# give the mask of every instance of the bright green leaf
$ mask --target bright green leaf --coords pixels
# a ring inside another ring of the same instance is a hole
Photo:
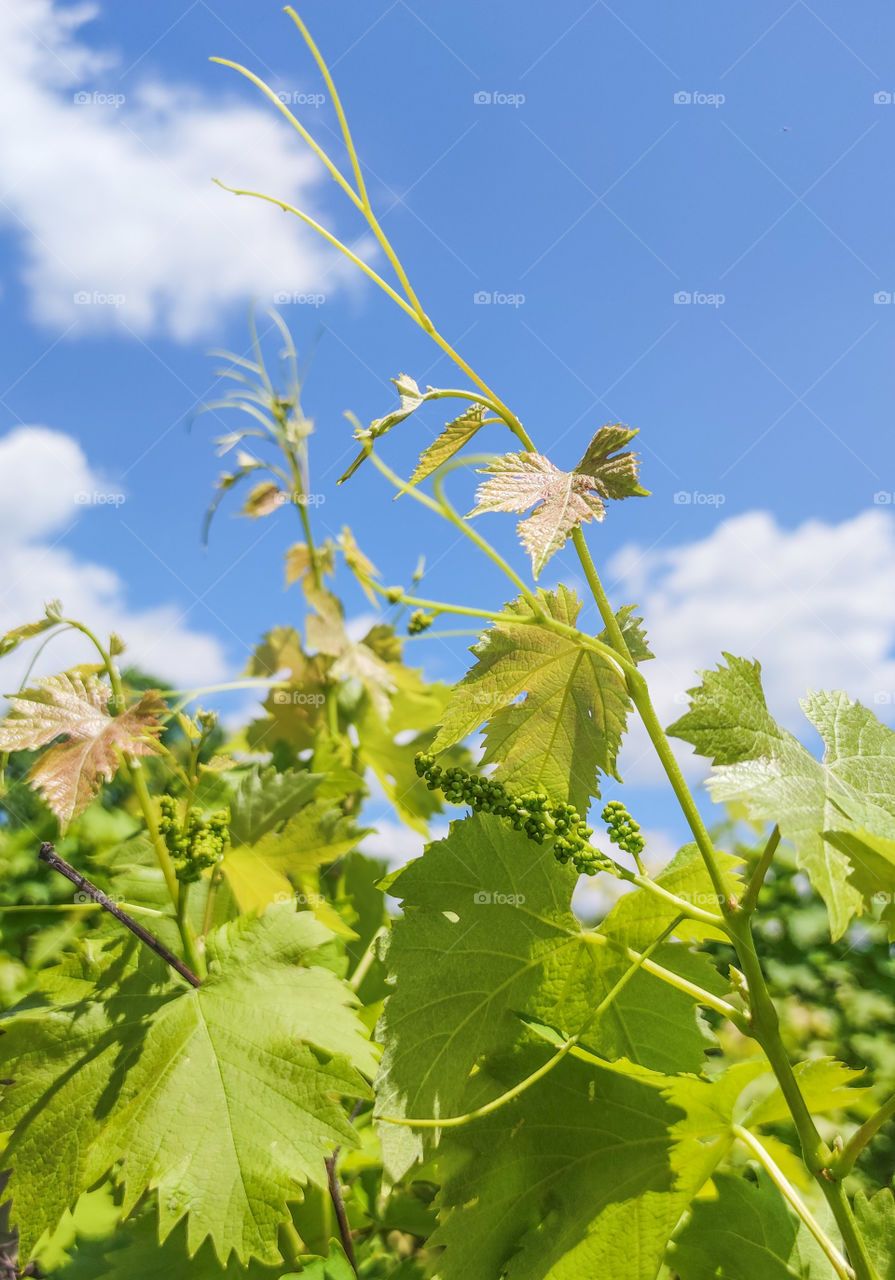
[[[553,800],[572,801],[582,815],[587,811],[590,796],[599,796],[598,771],[614,776],[616,758],[630,704],[622,675],[609,659],[541,626],[525,621],[533,615],[524,599],[507,605],[504,616],[471,649],[478,662],[455,689],[432,750],[437,752],[462,739],[487,722],[484,764],[497,762],[495,777],[518,789],[544,789]],[[576,596],[561,584],[555,593],[538,592],[538,601],[550,617],[574,627],[581,606]]]

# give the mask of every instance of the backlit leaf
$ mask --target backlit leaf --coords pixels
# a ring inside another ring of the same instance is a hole
[[[433,473],[437,468],[454,456],[470,441],[480,428],[489,410],[481,404],[470,404],[463,413],[447,424],[442,432],[421,454],[416,468],[411,478],[410,485],[416,485]]]
[[[615,776],[615,759],[626,723],[629,701],[623,678],[613,663],[596,652],[527,620],[533,615],[524,599],[506,606],[505,615],[471,648],[478,661],[455,688],[432,750],[437,752],[469,735],[487,721],[483,763],[497,763],[496,776],[517,789],[543,789],[555,800],[571,800],[582,815],[586,812],[590,797],[599,795],[598,771]],[[548,616],[573,627],[581,606],[575,595],[562,585],[554,593],[538,592],[538,601]]]
[[[146,691],[137,703],[113,717],[106,711],[112,689],[94,677],[65,673],[44,678],[37,685],[9,698],[11,711],[0,724],[0,751],[35,750],[64,737],[41,755],[32,767],[27,779],[42,795],[64,829],[90,803],[103,780],[112,781],[124,753],[140,757],[158,751],[159,717],[166,707],[158,692]]]

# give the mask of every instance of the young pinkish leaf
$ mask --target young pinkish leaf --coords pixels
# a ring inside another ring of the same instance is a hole
[[[483,473],[493,477],[480,485],[476,497],[477,503],[470,516],[492,511],[523,512],[538,503],[537,510],[517,526],[519,537],[532,560],[533,574],[536,579],[551,556],[561,548],[572,531],[582,523],[595,519],[601,521],[605,514],[605,506],[599,494],[601,486],[596,477],[560,470],[543,455],[528,452],[507,455],[494,461]]]
[[[0,750],[37,750],[64,735],[65,740],[50,747],[33,766],[27,779],[41,793],[63,829],[90,803],[103,779],[109,782],[115,775],[123,753],[141,757],[158,750],[157,736],[162,728],[157,717],[166,707],[158,692],[147,690],[136,704],[114,717],[106,709],[112,690],[92,676],[84,678],[71,672],[45,678],[36,687],[10,698],[11,712],[0,724]]]

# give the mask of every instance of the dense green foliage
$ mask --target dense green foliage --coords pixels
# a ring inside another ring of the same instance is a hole
[[[323,159],[384,250],[396,287],[326,233],[458,365],[469,387],[438,389],[398,376],[399,407],[354,432],[360,448],[343,481],[365,463],[464,537],[507,575],[512,601],[489,610],[420,596],[421,564],[410,588],[385,585],[349,529],[321,541],[311,519],[309,437],[294,346],[278,316],[281,367],[269,370],[259,343],[223,371],[235,387],[214,405],[240,425],[216,442],[236,463],[220,479],[210,511],[248,481],[242,513],[252,521],[297,514],[303,539],[286,550],[286,582],[303,629],[284,624],[262,637],[240,682],[265,699],[257,717],[227,733],[191,690],[168,690],[118,662],[126,643],[65,614],[59,602],[0,639],[0,655],[74,627],[93,645],[94,662],[24,683],[0,725],[5,768],[0,835],[3,1014],[0,1075],[9,1266],[71,1280],[102,1276],[336,1280],[755,1280],[889,1280],[895,1273],[895,1213],[888,1123],[895,1113],[895,1057],[885,1037],[895,1020],[889,940],[895,890],[895,734],[842,692],[812,693],[802,705],[824,744],[821,761],[769,715],[757,662],[728,655],[690,691],[688,710],[668,731],[710,762],[712,795],[728,807],[715,837],[708,832],[653,708],[643,668],[652,657],[635,604],[612,610],[582,531],[617,502],[645,496],[629,427],[607,424],[568,473],[540,453],[518,418],[435,329],[376,219],[330,73],[298,17],[291,10],[335,101],[353,176],[347,178],[270,89],[242,68]],[[646,839],[617,792],[619,748],[633,717],[640,717],[693,837],[659,873],[646,871]],[[514,511],[533,580],[570,539],[604,625],[598,636],[577,627],[582,602],[568,587],[536,588],[489,546],[477,516]],[[449,613],[479,623],[469,673],[452,689],[405,663],[401,620],[412,638]],[[426,847],[396,872],[363,853],[365,803],[375,785]],[[382,459],[382,439],[442,398],[463,404],[405,481]],[[625,882],[627,890],[596,924],[579,918],[573,900],[581,874]],[[337,589],[348,571],[382,614],[358,640]],[[471,463],[484,473],[471,513],[462,518],[445,495],[445,476]],[[483,457],[462,452],[477,434],[509,430],[513,450]],[[461,809],[440,839],[427,841],[443,802]]]

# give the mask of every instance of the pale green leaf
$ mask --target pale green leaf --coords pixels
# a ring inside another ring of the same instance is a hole
[[[497,763],[495,776],[511,787],[543,789],[554,800],[572,801],[580,813],[585,814],[591,796],[599,796],[598,770],[617,778],[615,763],[630,703],[622,675],[609,659],[528,619],[533,615],[524,599],[507,605],[504,616],[471,649],[478,662],[455,689],[432,750],[437,752],[469,735],[487,721],[484,764]],[[550,617],[574,627],[581,606],[576,596],[561,584],[555,593],[538,592],[538,602]]]
[[[855,867],[847,854],[823,833],[850,826],[849,813],[869,804],[890,817],[895,816],[895,735],[865,708],[840,693],[815,693],[801,703],[806,714],[821,734],[826,751],[821,763],[795,737],[777,725],[768,712],[761,686],[759,664],[726,655],[728,666],[704,674],[703,684],[690,692],[692,708],[668,730],[716,762],[709,786],[716,801],[743,801],[752,818],[778,822],[782,835],[795,844],[798,864],[808,875],[827,906],[833,939],[840,937],[862,904],[862,894],[849,879]]]
[[[636,617],[634,611],[639,607],[636,605],[625,605],[616,614],[616,620],[622,632],[631,660],[637,663],[655,658],[648,646],[642,618]],[[611,640],[607,630],[603,630],[597,637],[603,644],[611,645]]]
[[[255,765],[246,770],[237,781],[230,804],[230,839],[233,844],[255,845],[266,833],[274,830],[310,801],[322,780],[322,775],[300,770],[288,770],[279,772],[272,766]]]
[[[816,1115],[851,1109],[869,1093],[868,1088],[854,1088],[854,1083],[862,1078],[863,1071],[854,1070],[830,1057],[798,1062],[793,1071],[809,1112]],[[745,1122],[750,1127],[789,1121],[792,1116],[778,1085],[771,1093],[751,1109]]]
[[[369,428],[359,428],[355,433],[355,438],[370,443],[387,432],[393,427],[404,421],[424,403],[433,388],[428,388],[426,393],[422,392],[413,378],[405,374],[399,374],[397,378],[392,380],[399,393],[400,401],[399,407],[383,417],[372,421]],[[352,476],[367,456],[365,447],[354,460],[338,482],[340,485]]]
[[[12,629],[0,638],[0,658],[14,651],[23,642],[36,636],[57,625],[61,621],[55,608],[51,614],[49,605],[48,612],[46,616],[34,622],[24,624]],[[61,610],[61,605],[57,602],[52,603]]]
[[[462,414],[447,424],[442,432],[421,454],[416,468],[410,480],[410,485],[416,485],[433,473],[440,466],[458,453],[473,437],[481,427],[488,412],[487,408],[479,403],[469,404]]]
[[[365,1096],[362,1073],[371,1074],[375,1059],[354,1011],[354,994],[314,957],[332,935],[308,913],[280,906],[258,919],[243,918],[209,936],[209,976],[198,989],[173,986],[154,955],[140,954],[137,970],[112,950],[97,975],[106,1000],[86,1000],[36,1016],[26,1013],[13,1020],[0,1043],[4,1075],[14,1081],[4,1097],[0,1124],[13,1131],[5,1156],[13,1171],[6,1189],[27,1255],[45,1229],[53,1227],[84,1189],[120,1163],[124,1213],[148,1190],[156,1190],[163,1237],[186,1215],[190,1253],[210,1237],[222,1263],[234,1252],[242,1260],[279,1261],[276,1236],[304,1182],[326,1185],[324,1158],[336,1145],[355,1141],[337,1096]]]
[[[338,541],[339,546],[344,556],[346,564],[355,577],[371,604],[378,607],[377,597],[371,588],[369,580],[380,576],[374,564],[360,549],[349,526],[344,526]]]

